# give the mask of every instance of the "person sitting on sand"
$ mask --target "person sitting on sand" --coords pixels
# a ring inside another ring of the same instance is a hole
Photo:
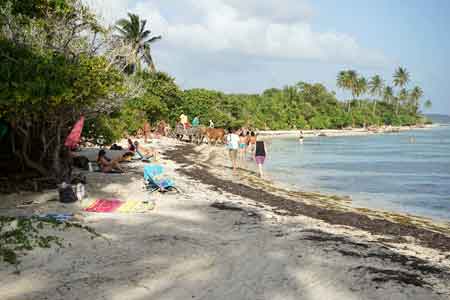
[[[134,153],[136,150],[136,148],[133,142],[129,137],[128,139],[128,149],[129,151]]]
[[[101,171],[105,173],[109,173],[115,170],[117,170],[121,172],[125,172],[124,171],[119,164],[119,163],[122,158],[123,157],[119,157],[113,160],[112,160],[106,156],[106,154],[105,150],[101,149],[98,153],[97,159],[97,163],[99,166]]]
[[[152,157],[156,160],[160,159],[159,158],[158,151],[154,149],[150,148],[143,148],[139,145],[138,141],[135,141],[136,154],[139,155],[140,159],[145,160],[147,160],[151,158]]]

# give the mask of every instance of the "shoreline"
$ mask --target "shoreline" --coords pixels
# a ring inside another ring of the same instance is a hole
[[[216,189],[221,189],[231,193],[238,189],[238,194],[258,202],[271,205],[280,210],[280,215],[294,216],[300,214],[327,222],[334,225],[350,226],[369,231],[374,234],[405,236],[411,236],[417,239],[429,235],[430,240],[421,240],[428,246],[450,252],[450,224],[440,222],[424,217],[366,208],[352,207],[347,197],[322,194],[318,192],[309,192],[287,189],[279,184],[259,179],[253,171],[246,169],[240,169],[239,182],[234,182],[236,178],[222,178],[217,170],[219,168],[230,169],[225,165],[223,157],[219,158],[216,152],[211,156],[211,152],[207,154],[208,158],[203,157],[200,161],[205,161],[209,164],[198,163],[199,157],[205,156],[205,147],[188,145],[182,145],[178,149],[166,151],[166,156],[170,159],[185,165],[192,164],[198,165],[195,171],[180,169],[181,173],[204,183],[210,184]],[[419,230],[416,234],[413,227]],[[433,232],[440,233],[435,236]],[[186,156],[185,153],[192,153]],[[356,220],[351,220],[353,216]]]
[[[430,125],[410,126],[389,126],[381,127],[363,128],[341,129],[327,129],[307,130],[262,130],[257,132],[262,136],[272,138],[297,138],[300,136],[300,132],[302,131],[304,137],[315,137],[319,136],[330,137],[353,136],[364,136],[378,134],[383,134],[396,133],[415,130],[422,130],[436,128],[442,126],[441,124],[428,124]]]
[[[127,174],[106,174],[83,171],[88,183],[87,190],[90,198],[113,198],[127,201],[131,200],[148,199],[155,203],[155,208],[147,213],[88,213],[82,210],[84,203],[62,204],[45,198],[43,193],[20,194],[11,196],[10,203],[20,204],[26,198],[40,198],[39,202],[22,208],[12,207],[5,209],[8,201],[0,201],[0,215],[18,215],[54,212],[76,214],[80,223],[95,230],[102,238],[91,238],[88,233],[74,229],[54,232],[64,240],[65,248],[38,249],[29,252],[18,267],[5,266],[0,269],[0,299],[7,299],[153,299],[298,299],[307,298],[313,300],[383,299],[442,300],[450,297],[450,230],[433,223],[396,214],[376,216],[373,211],[350,211],[345,198],[323,196],[319,194],[288,190],[258,178],[250,171],[240,171],[235,176],[220,155],[223,147],[196,146],[163,137],[150,145],[163,153],[159,162],[164,167],[166,176],[174,181],[180,193],[149,193],[142,189],[143,162],[124,163]]]

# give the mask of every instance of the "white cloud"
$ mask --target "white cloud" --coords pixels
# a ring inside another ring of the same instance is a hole
[[[309,21],[314,13],[308,0],[152,0],[140,0],[136,1],[126,0],[85,0],[105,17],[108,22],[124,17],[128,11],[134,12],[149,20],[150,27],[154,34],[163,34],[161,45],[169,46],[180,51],[187,49],[192,51],[214,53],[223,51],[276,59],[307,60],[336,63],[369,66],[381,66],[386,64],[387,60],[382,54],[375,51],[363,48],[354,37],[344,33],[315,31]]]

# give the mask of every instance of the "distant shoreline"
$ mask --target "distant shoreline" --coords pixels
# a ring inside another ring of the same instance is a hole
[[[435,128],[441,126],[440,124],[430,124],[432,125],[408,126],[396,126],[374,127],[363,128],[343,129],[298,130],[266,130],[258,131],[258,134],[262,136],[274,138],[278,138],[299,137],[302,131],[303,137],[313,137],[322,136],[326,137],[347,136],[363,136],[375,134],[394,133],[402,132],[407,131],[419,129],[428,129]]]

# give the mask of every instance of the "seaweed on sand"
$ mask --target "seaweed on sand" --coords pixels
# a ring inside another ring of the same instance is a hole
[[[417,226],[416,224],[402,222],[400,223],[385,219],[377,218],[372,218],[364,214],[358,213],[354,211],[343,211],[332,208],[321,207],[316,205],[304,202],[301,197],[296,200],[274,194],[262,189],[218,177],[210,171],[195,162],[195,157],[201,156],[192,145],[184,145],[165,152],[165,156],[178,163],[182,163],[197,167],[193,168],[185,168],[177,170],[181,173],[210,186],[215,190],[222,191],[248,198],[256,202],[273,207],[277,211],[282,211],[284,214],[292,216],[302,215],[321,220],[333,225],[344,225],[367,231],[375,235],[388,235],[403,238],[408,237],[412,237],[416,239],[417,243],[427,247],[444,251],[450,251],[450,236],[446,234]],[[187,158],[188,154],[191,158]]]

